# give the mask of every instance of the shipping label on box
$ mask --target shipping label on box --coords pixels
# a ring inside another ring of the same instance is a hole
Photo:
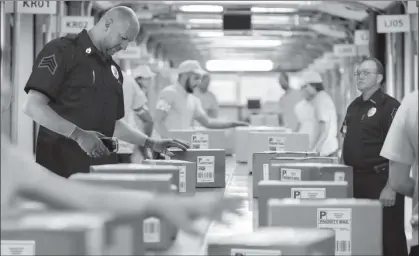
[[[336,255],[351,255],[351,232],[352,214],[352,210],[349,208],[318,208],[317,211],[317,228],[322,229],[331,229],[335,231],[336,245]]]
[[[194,149],[209,149],[209,136],[208,134],[198,133],[197,134],[193,134],[191,137],[191,148]]]
[[[198,156],[197,159],[197,183],[207,183],[214,182],[214,174],[215,176],[214,169],[214,163],[215,161],[214,156]]]
[[[279,136],[271,136],[273,137],[268,137],[268,151],[272,151],[281,152],[285,150],[285,137]]]
[[[160,220],[154,217],[146,218],[143,222],[143,239],[145,243],[159,243],[161,239],[160,236],[161,233]]]
[[[186,181],[187,183],[186,174],[186,166],[179,166],[179,192],[184,193],[186,192],[186,188],[187,186]]]
[[[35,256],[35,241],[21,240],[22,241],[12,240],[1,240],[1,255],[18,255]]]
[[[281,168],[281,180],[286,181],[300,181],[301,179],[301,169],[287,168]]]
[[[231,251],[231,256],[272,256],[279,256],[283,255],[281,251],[279,250],[258,249],[240,249],[232,248]]]
[[[291,198],[298,199],[325,199],[326,197],[326,188],[291,188]]]

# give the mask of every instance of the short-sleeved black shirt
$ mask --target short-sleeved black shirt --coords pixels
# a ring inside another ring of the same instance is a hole
[[[123,81],[123,75],[118,65],[109,57],[104,56],[93,44],[86,30],[84,30],[76,36],[59,38],[51,41],[42,49],[35,61],[31,74],[24,91],[36,90],[44,94],[50,99],[49,106],[59,115],[82,129],[97,131],[112,138],[116,122],[124,116]],[[76,142],[41,126],[38,135],[36,161],[46,168],[61,176],[66,177],[78,172],[88,172],[91,164],[99,164],[116,163],[116,155],[95,159],[89,158]]]
[[[400,104],[396,99],[386,94],[380,89],[371,96],[369,100],[364,101],[361,96],[355,99],[349,106],[343,124],[341,128],[341,132],[344,136],[343,151],[343,159],[345,163],[357,170],[373,171],[373,167],[388,162],[388,160],[380,156],[380,152],[396,112]]]

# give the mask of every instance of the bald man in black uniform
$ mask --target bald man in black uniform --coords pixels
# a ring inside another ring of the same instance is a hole
[[[112,55],[127,47],[128,43],[135,39],[139,31],[140,25],[135,13],[128,7],[117,7],[107,11],[97,24],[89,31],[84,30],[74,37],[67,36],[50,41],[41,51],[35,61],[32,72],[25,88],[28,98],[24,108],[25,113],[40,125],[37,143],[36,162],[53,172],[63,177],[67,177],[78,172],[89,172],[89,165],[117,163],[117,156],[106,147],[101,138],[114,136],[129,143],[150,148],[158,152],[166,152],[166,148],[173,146],[187,149],[187,144],[172,140],[154,140],[149,138],[141,132],[127,125],[121,118],[124,117],[123,84],[123,77],[120,67],[112,60]]]

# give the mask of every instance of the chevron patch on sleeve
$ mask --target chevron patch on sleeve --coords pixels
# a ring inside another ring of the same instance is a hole
[[[43,59],[39,62],[38,67],[39,68],[44,68],[48,69],[49,72],[53,75],[54,75],[58,67],[58,65],[56,61],[55,54],[52,54],[52,55],[41,58]]]

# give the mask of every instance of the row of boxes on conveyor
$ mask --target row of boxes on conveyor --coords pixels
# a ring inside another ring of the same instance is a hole
[[[21,206],[19,210],[9,216],[2,217],[2,240],[13,241],[35,241],[35,255],[143,255],[150,252],[155,253],[166,251],[172,246],[178,234],[178,230],[166,220],[151,214],[139,216],[118,216],[114,214],[96,213],[85,213],[70,211],[58,211],[45,206],[39,207],[31,207],[35,204],[26,203]],[[221,188],[225,187],[226,158],[224,149],[190,149],[186,151],[171,149],[175,156],[170,160],[145,160],[140,164],[118,164],[90,166],[90,173],[79,173],[72,175],[69,179],[94,186],[111,187],[120,191],[150,191],[164,194],[176,193],[185,196],[195,196],[197,188]],[[21,243],[14,246],[14,250],[24,251],[28,249]]]
[[[307,135],[278,130],[254,131],[251,127],[240,131],[242,139],[247,146],[240,155],[236,155],[238,161],[248,163],[248,170],[253,173],[253,185],[252,183],[254,228],[252,233],[223,236],[209,241],[208,250],[209,255],[366,255],[382,255],[382,206],[377,200],[357,200],[353,198],[353,171],[351,167],[340,164],[337,157],[323,157],[315,152],[308,152],[308,140]]]

